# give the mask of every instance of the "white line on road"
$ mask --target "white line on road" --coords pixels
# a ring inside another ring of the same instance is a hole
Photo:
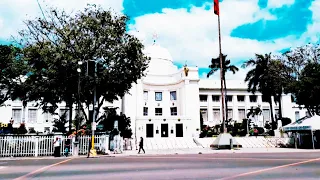
[[[0,166],[0,170],[7,168],[6,166]]]
[[[225,157],[164,157],[166,156],[161,157],[139,156],[129,156],[124,158],[141,158],[158,159],[190,159],[207,160],[249,160],[266,161],[297,161],[310,160],[308,159],[284,159],[278,158],[280,159],[274,158],[248,158],[230,157],[231,158]]]

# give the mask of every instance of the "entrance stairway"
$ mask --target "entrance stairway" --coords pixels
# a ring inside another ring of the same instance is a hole
[[[215,137],[209,138],[200,138],[184,137],[178,138],[145,138],[144,141],[144,149],[149,150],[181,149],[200,148],[210,148],[210,146],[213,142],[215,139]],[[243,146],[241,147],[244,148],[272,148],[279,147],[280,144],[289,144],[290,142],[290,138],[276,138],[272,137],[268,138],[257,136],[259,137],[235,137],[236,141]],[[131,140],[132,144],[132,150],[136,149],[135,143],[134,140]],[[136,143],[139,144],[138,140]],[[130,150],[130,147],[129,149],[126,150]]]

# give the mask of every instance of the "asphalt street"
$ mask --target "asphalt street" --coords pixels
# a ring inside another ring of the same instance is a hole
[[[299,180],[320,179],[320,154],[316,152],[308,153],[271,153],[265,154],[261,153],[247,154],[206,154],[184,155],[163,155],[153,156],[147,155],[139,156],[117,157],[81,158],[67,159],[63,158],[53,159],[6,160],[0,162],[0,180],[20,180],[24,179],[41,180],[102,180],[106,179],[119,180],[138,180],[190,179],[209,180],[218,179],[222,180],[231,179],[244,180],[253,179],[266,179],[270,180],[281,179]]]

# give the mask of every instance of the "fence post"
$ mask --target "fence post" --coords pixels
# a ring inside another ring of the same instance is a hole
[[[106,135],[104,136],[105,140],[104,147],[105,145],[104,149],[105,147],[105,153],[108,153],[109,155],[109,135]]]
[[[36,136],[34,142],[35,140],[35,157],[38,157],[39,151],[39,136]]]

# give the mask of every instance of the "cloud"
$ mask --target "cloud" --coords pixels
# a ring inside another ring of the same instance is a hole
[[[18,31],[24,28],[23,20],[30,19],[41,16],[41,12],[37,3],[37,0],[0,0],[0,39],[4,39],[8,40],[11,35],[16,36]],[[73,11],[77,11],[83,9],[88,3],[100,5],[106,9],[112,8],[116,12],[121,12],[123,9],[123,0],[49,0],[38,0],[44,10],[48,6],[52,6],[60,8],[65,10],[68,12]]]
[[[268,0],[267,7],[270,8],[279,8],[285,6],[289,6],[293,4],[294,4],[295,0]],[[300,0],[296,0],[298,1]]]
[[[248,71],[249,71],[253,68],[251,67],[245,68],[241,68],[239,65],[239,71],[234,74],[231,72],[227,72],[226,75],[226,80],[236,80],[243,81]],[[205,79],[207,79],[207,72],[209,72],[209,69],[203,69],[199,70],[200,74],[199,73],[200,78]],[[220,80],[220,71],[218,71],[211,76],[208,79]]]
[[[139,31],[139,36],[144,39],[144,43],[149,46],[152,42],[152,33],[157,32],[159,38],[157,42],[164,47],[168,48],[175,61],[179,63],[183,63],[187,60],[189,65],[196,65],[200,67],[207,67],[212,57],[216,57],[219,53],[218,38],[218,30],[217,17],[213,12],[212,8],[207,10],[208,4],[211,8],[213,3],[206,3],[200,7],[193,6],[189,9],[184,8],[174,9],[164,8],[161,13],[148,14],[135,18],[135,24],[128,25],[130,29]],[[245,0],[239,1],[229,0],[225,0],[220,3],[221,20],[222,52],[228,55],[234,65],[242,61],[254,56],[255,53],[265,53],[277,51],[291,46],[296,40],[294,36],[289,36],[267,41],[260,41],[247,38],[231,37],[230,35],[233,29],[244,24],[256,22],[262,18],[269,19],[275,19],[275,17],[267,11],[261,10],[257,0]]]
[[[319,32],[320,26],[320,10],[319,12],[320,6],[320,1],[316,1],[316,0],[312,2],[310,8],[309,8],[312,13],[312,23],[309,24],[307,29],[309,30],[303,34],[303,38],[304,38],[311,42],[319,42],[320,38],[320,30]]]

